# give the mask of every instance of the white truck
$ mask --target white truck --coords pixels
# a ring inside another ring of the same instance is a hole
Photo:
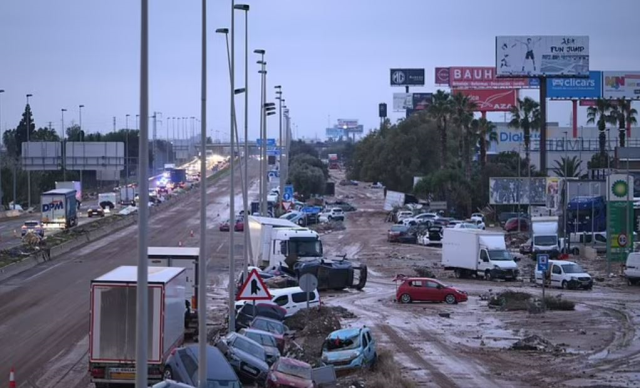
[[[127,206],[132,205],[130,206],[135,206],[135,197],[136,197],[138,193],[136,188],[132,187],[121,187],[120,190],[120,203],[123,205]]]
[[[136,350],[136,316],[137,266],[121,266],[91,281],[90,292],[89,372],[96,388],[129,386],[135,382],[136,368],[135,360]],[[144,366],[148,371],[149,384],[162,381],[165,362],[172,352],[184,343],[184,331],[186,272],[184,268],[148,267],[149,323],[148,364]]]
[[[99,193],[98,196],[98,205],[104,209],[109,209],[109,211],[113,210],[118,203],[119,203],[118,196],[119,193],[112,192],[108,192],[106,193]]]
[[[291,257],[293,263],[299,258],[321,258],[323,255],[322,244],[316,232],[299,226],[285,219],[263,217],[253,216],[249,216],[249,225],[251,245],[254,256],[254,260],[256,265],[263,268],[273,268],[283,263],[287,263],[287,257]]]
[[[474,229],[445,229],[443,238],[442,259],[442,264],[446,270],[453,270],[457,278],[473,276],[490,280],[498,278],[515,280],[519,275],[518,267],[514,259],[507,249],[504,234],[500,233]]]
[[[558,258],[560,251],[558,232],[559,217],[555,216],[547,216],[545,217],[532,217],[531,222],[532,258],[535,259],[538,254],[548,254],[550,259]]]
[[[71,189],[76,191],[76,200],[78,204],[78,208],[79,208],[82,202],[82,187],[81,182],[77,181],[63,181],[59,182],[55,182],[55,188],[58,189]]]
[[[191,338],[197,335],[198,329],[198,300],[197,300],[198,278],[199,248],[195,247],[148,247],[148,252],[149,266],[160,267],[174,267],[185,268],[186,274],[185,308],[189,311],[185,316],[185,336]]]

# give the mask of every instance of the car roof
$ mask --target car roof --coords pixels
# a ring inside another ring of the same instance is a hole
[[[270,289],[269,291],[272,296],[272,297],[286,295],[293,293],[300,293],[305,292],[299,287],[288,287],[286,288],[274,289]],[[315,289],[313,292],[317,292]]]
[[[283,325],[284,325],[282,322],[276,319],[271,318],[262,316],[256,316],[252,321],[252,323],[257,320],[265,320],[270,322],[277,323]]]
[[[350,337],[356,336],[364,328],[344,328],[346,329],[342,329],[331,332],[327,337],[328,339],[332,339]]]
[[[291,358],[285,357],[281,357],[278,362],[290,365],[298,366],[307,368],[311,368],[311,365],[303,361]]]
[[[439,281],[437,279],[425,277],[409,277],[404,279],[406,281],[434,281],[439,283]]]
[[[219,349],[213,346],[207,345],[207,369],[208,379],[231,380],[237,381],[238,379],[233,369],[229,364],[224,356]],[[192,345],[187,346],[197,360],[199,355],[199,344],[192,344]]]

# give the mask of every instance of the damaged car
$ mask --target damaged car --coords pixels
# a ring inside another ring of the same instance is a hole
[[[290,358],[280,358],[271,368],[268,375],[266,387],[269,388],[314,388],[315,385],[312,379],[312,368],[308,363]]]
[[[273,365],[280,357],[281,355],[276,338],[272,333],[266,331],[255,329],[247,328],[249,329],[240,329],[239,334],[243,335],[249,338],[262,345],[265,350],[266,354],[266,360],[269,365]]]
[[[325,365],[332,365],[337,372],[349,371],[372,366],[375,362],[377,358],[376,342],[369,328],[365,326],[358,328],[350,328],[338,330],[331,333],[325,339],[322,350],[322,363]]]
[[[242,381],[255,382],[263,386],[266,381],[267,375],[269,369],[265,349],[258,343],[246,337],[234,332],[233,332],[222,338],[216,343],[216,347],[221,351],[238,376]]]
[[[270,272],[274,276],[266,283],[269,288],[283,288],[287,287],[298,286],[298,279],[303,275],[309,273],[314,275],[318,281],[317,290],[342,290],[346,288],[353,288],[360,290],[364,288],[366,284],[368,273],[367,266],[363,264],[355,264],[349,260],[343,255],[337,260],[323,259],[308,259],[296,262],[293,266],[293,270],[284,265],[279,266]]]

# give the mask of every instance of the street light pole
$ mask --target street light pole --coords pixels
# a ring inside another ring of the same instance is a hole
[[[85,106],[81,104],[80,106],[79,104],[79,129],[80,129],[78,134],[79,138],[79,140],[81,143],[84,139],[84,133],[82,129],[82,108]],[[83,169],[80,169],[80,186],[82,189],[83,183]],[[83,149],[83,156],[85,155],[84,148]]]
[[[26,112],[27,114],[27,144],[29,143],[30,139],[30,130],[31,122],[30,124],[31,109],[29,103],[29,98],[32,97],[32,94],[26,94],[26,98],[28,111]],[[27,170],[27,196],[28,204],[27,209],[31,208],[31,187],[30,170]]]
[[[283,138],[282,117],[282,89],[281,85],[277,85],[274,87],[276,90],[276,99],[278,100],[279,104],[279,130],[278,145],[278,149],[280,152],[279,161],[280,159],[280,170],[282,170],[282,147],[283,141],[282,136]]]
[[[62,150],[61,154],[62,158],[63,180],[64,181],[66,181],[66,151],[65,153],[66,145],[65,134],[64,113],[68,110],[63,108],[61,110],[61,118],[62,140]]]
[[[148,172],[148,129],[149,107],[148,83],[149,79],[148,72],[148,0],[141,0],[141,19],[140,84],[140,102],[141,130],[139,136],[139,150],[138,155],[145,156],[140,158],[138,162],[139,194],[140,199],[138,209],[138,251],[137,288],[136,348],[136,388],[148,388],[148,370],[146,366],[148,359],[148,261],[148,250],[149,182],[147,178]],[[203,363],[206,365],[206,358]]]
[[[235,111],[235,12],[234,10],[235,0],[231,0],[231,26],[230,37],[231,41],[230,48],[230,63],[231,67],[230,86],[230,146],[231,151],[230,162],[230,192],[229,221],[231,225],[235,225],[235,135],[234,131]],[[229,323],[229,332],[235,332],[235,298],[235,247],[234,234],[232,231],[229,235],[229,276],[228,293]]]
[[[128,181],[130,174],[129,167],[130,163],[129,158],[129,134],[128,121],[130,114],[126,114],[125,136],[125,196],[125,200],[128,204],[129,200],[128,193],[129,193],[128,186]]]
[[[201,146],[200,169],[201,176],[200,185],[200,251],[201,265],[198,266],[198,306],[199,354],[199,360],[202,360],[198,369],[199,388],[206,388],[207,384],[208,368],[207,356],[206,325],[206,313],[207,309],[206,296],[206,276],[207,240],[206,215],[207,201],[206,194],[207,190],[206,185],[206,154],[205,150],[206,144],[207,73],[206,26],[207,15],[206,10],[206,0],[202,0],[202,23],[201,74]],[[230,310],[230,315],[234,315],[231,312],[235,310]]]
[[[2,148],[0,145],[0,208],[3,208],[2,204],[2,200],[4,195],[2,188]],[[2,89],[0,89],[0,140],[2,137],[2,120],[1,101],[1,95],[6,91]]]

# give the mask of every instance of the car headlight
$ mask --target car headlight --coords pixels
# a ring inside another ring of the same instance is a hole
[[[577,278],[573,276],[572,277],[571,275],[570,280],[574,280],[573,281],[577,280]]]
[[[493,269],[498,270],[501,268],[497,265],[495,265],[494,264]]]

